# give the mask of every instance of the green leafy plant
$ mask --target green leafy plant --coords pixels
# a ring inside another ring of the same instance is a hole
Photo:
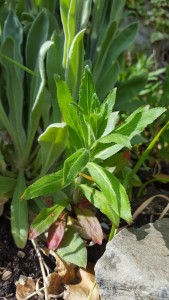
[[[58,102],[69,136],[67,141],[65,158],[57,171],[47,175],[39,179],[26,189],[22,197],[22,201],[42,196],[52,196],[55,200],[55,204],[48,208],[44,208],[34,219],[30,228],[29,238],[35,238],[44,232],[48,232],[48,246],[57,252],[63,259],[81,266],[85,267],[87,262],[85,245],[82,239],[91,239],[95,242],[101,244],[103,237],[102,229],[95,215],[95,207],[109,218],[112,223],[112,227],[110,238],[114,235],[116,228],[118,228],[121,217],[128,223],[132,223],[132,219],[129,200],[125,189],[122,184],[114,173],[115,169],[108,163],[110,158],[118,154],[123,149],[131,149],[133,138],[141,133],[146,126],[150,124],[164,112],[165,108],[155,108],[151,109],[147,106],[139,108],[127,118],[123,124],[119,124],[119,112],[116,111],[112,112],[115,103],[116,89],[112,90],[101,104],[97,97],[91,72],[88,66],[84,70],[84,75],[81,82],[78,103],[74,100],[64,80],[57,76],[56,79]]]
[[[69,125],[61,121],[66,109],[58,105],[54,74],[59,74],[66,82],[73,96],[77,101],[79,88],[84,68],[87,61],[91,66],[95,83],[100,99],[103,100],[107,95],[109,90],[114,87],[121,69],[121,56],[126,48],[131,44],[137,33],[137,23],[130,24],[125,28],[121,27],[120,22],[123,12],[125,1],[106,1],[105,5],[101,0],[94,1],[90,0],[82,1],[61,0],[59,4],[55,1],[18,1],[10,0],[1,2],[0,8],[2,17],[0,21],[1,25],[0,46],[0,198],[1,214],[5,202],[12,198],[11,207],[11,228],[16,245],[21,248],[25,247],[28,231],[28,215],[31,209],[38,211],[47,206],[45,200],[40,202],[34,201],[28,207],[26,202],[21,202],[19,198],[26,186],[53,169],[58,168],[61,163],[60,158],[64,151],[68,136],[68,126],[71,133],[71,143],[75,143],[75,149],[86,148],[86,139],[84,136],[87,124],[82,120],[82,128],[81,133],[77,133],[75,129],[77,120],[74,125],[74,119],[79,113],[75,104],[68,110],[76,111],[75,115]],[[104,111],[93,117],[93,130],[101,122],[102,114],[107,114]],[[102,156],[103,140],[99,145],[98,158]],[[94,137],[91,131],[88,143],[92,145]],[[86,114],[93,110],[91,106]],[[80,106],[85,110],[80,99]],[[93,154],[97,147],[93,146]],[[122,137],[121,143],[126,143]],[[115,120],[118,114],[115,113]],[[69,153],[69,146],[66,151]],[[89,21],[92,16],[92,22]]]
[[[11,223],[12,233],[17,246],[23,248],[27,240],[28,230],[28,208],[26,203],[22,203],[19,198],[26,185],[41,174],[45,174],[48,170],[57,160],[64,149],[67,134],[64,124],[60,125],[54,124],[52,128],[53,140],[49,142],[45,134],[37,144],[37,132],[44,130],[51,122],[51,116],[50,112],[53,108],[50,99],[50,95],[46,85],[46,79],[45,62],[46,54],[53,42],[46,40],[51,36],[49,28],[49,22],[52,16],[46,11],[42,11],[32,23],[26,38],[26,44],[23,51],[24,29],[13,8],[9,7],[6,18],[2,24],[2,28],[0,52],[1,71],[0,76],[0,126],[1,130],[0,137],[0,155],[1,159],[0,164],[0,193],[2,197],[1,208],[4,202],[12,197],[11,208]],[[37,40],[37,34],[40,30],[42,23],[46,26],[41,35]],[[53,26],[53,31],[56,26],[56,20]],[[45,157],[47,165],[43,163]],[[51,155],[55,152],[55,156]],[[25,65],[22,64],[25,60]]]

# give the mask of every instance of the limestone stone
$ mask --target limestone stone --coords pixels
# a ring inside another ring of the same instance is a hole
[[[169,219],[166,218],[144,226],[138,229],[132,228],[122,230],[116,235],[112,241],[108,242],[105,253],[97,263],[95,267],[96,280],[100,289],[101,300],[152,300],[169,299]]]

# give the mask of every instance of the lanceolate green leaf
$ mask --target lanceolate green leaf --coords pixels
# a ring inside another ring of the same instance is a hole
[[[78,33],[77,34],[74,38],[69,51],[67,65],[65,72],[65,78],[69,88],[71,92],[75,99],[76,101],[77,99],[77,97],[81,80],[83,72],[84,54],[83,38],[84,34],[84,30],[83,30]]]
[[[97,158],[104,160],[112,156],[121,150],[124,146],[117,144],[110,146],[105,145],[107,144],[101,144],[101,147],[97,148],[96,148],[94,157]]]
[[[58,204],[55,205],[50,208],[46,208],[42,209],[42,210],[34,220],[30,227],[29,238],[32,239],[36,238],[39,235],[47,230],[58,218],[61,213],[64,209],[69,203],[69,200],[67,199],[60,199],[62,200],[58,200]]]
[[[37,94],[31,107],[30,106],[30,111],[28,123],[28,132],[27,143],[24,156],[24,159],[26,162],[30,153],[33,141],[38,127],[39,121],[41,114],[41,108],[43,104],[42,101],[44,100],[46,79],[46,75],[45,68],[44,64],[45,56],[52,43],[51,41],[46,41],[42,46],[39,53],[39,64],[40,82]]]
[[[59,33],[54,32],[51,39],[53,43],[53,44],[48,51],[47,55],[46,66],[46,70],[48,81],[48,85],[51,97],[52,106],[53,112],[53,121],[58,122],[60,121],[60,113],[56,92],[56,84],[54,79],[54,75],[57,74],[62,77],[64,77],[64,70],[62,65],[63,57],[63,53],[64,37],[63,32],[58,34]]]
[[[69,31],[68,33],[69,27],[67,25],[68,16],[69,10],[70,0],[60,0],[60,8],[61,16],[63,27],[65,39],[64,46],[63,64],[64,68],[66,68],[67,59],[68,55],[68,45]]]
[[[131,148],[131,146],[130,139],[126,136],[121,134],[115,133],[111,133],[113,134],[110,134],[106,136],[102,137],[98,140],[99,142],[104,144],[109,143],[115,143],[121,145],[125,146],[123,147]]]
[[[104,19],[107,11],[108,1],[104,1],[104,2],[101,0],[95,0],[94,2],[93,0],[93,5],[92,20],[91,37],[91,48],[90,59],[92,59],[94,54],[94,52],[96,45],[97,37],[99,36],[100,30],[102,27],[103,29]],[[94,51],[93,49],[94,47]]]
[[[115,213],[113,209],[113,204],[111,200],[112,199],[107,199],[103,194],[103,193],[95,189],[88,186],[89,185],[82,184],[78,186],[82,191],[87,199],[96,207],[104,214],[109,218],[111,222],[114,222],[114,215]]]
[[[113,108],[115,104],[116,94],[116,88],[115,88],[109,92],[105,100],[102,104],[101,107],[101,112],[102,110],[104,114],[105,112],[106,117],[109,117],[112,112]]]
[[[41,173],[46,173],[51,166],[59,157],[65,148],[67,140],[67,128],[66,123],[62,122],[64,123],[57,123],[49,125],[43,134],[41,134],[38,140],[41,146],[41,152],[43,164]]]
[[[106,136],[114,130],[117,123],[119,119],[119,112],[112,112],[108,118],[106,127],[104,131],[101,136],[102,137]]]
[[[73,43],[73,41],[76,35],[81,31],[85,29],[90,15],[91,9],[91,5],[92,1],[90,0],[82,1],[84,0],[75,1],[65,0],[61,0],[60,2],[60,6],[61,16],[64,32],[65,37],[64,50],[63,65],[66,70],[70,53],[70,49]]]
[[[8,15],[5,21],[4,25],[2,39],[3,37],[3,42],[7,39],[9,38],[13,40],[15,44],[16,50],[15,54],[16,56],[16,60],[21,62],[21,47],[23,36],[23,28],[14,10],[10,10]]]
[[[94,63],[94,67],[93,72],[94,76],[96,75],[97,77],[97,72],[99,71],[101,66],[102,66],[102,60],[106,57],[108,49],[111,44],[111,40],[112,40],[114,35],[116,31],[117,25],[116,27],[116,22],[112,21],[110,25],[108,26],[106,31],[99,49],[96,61]]]
[[[77,232],[76,232],[70,227],[68,227],[65,232],[64,236],[59,247],[57,251],[57,254],[64,260],[79,266],[85,268],[87,264],[87,251],[85,245],[83,241]]]
[[[129,25],[116,36],[112,41],[112,43],[107,54],[107,56],[105,59],[105,63],[103,67],[102,71],[107,69],[109,67],[110,61],[116,60],[117,57],[132,43],[135,38],[138,31],[138,23],[133,23]]]
[[[164,112],[167,110],[164,108],[154,108],[150,109],[148,105],[144,107],[138,109],[128,117],[125,123],[115,130],[116,133],[120,133],[120,134],[128,136],[131,139],[136,135],[140,133],[150,124],[156,119]]]
[[[49,22],[46,12],[45,14],[45,10],[42,10],[37,16],[32,24],[28,34],[26,46],[26,64],[31,70],[35,70],[36,65],[40,48],[45,41],[47,40],[49,26]],[[38,35],[38,39],[37,37]]]
[[[122,15],[124,6],[126,2],[126,0],[113,0],[111,10],[110,20],[111,19],[117,22],[118,24],[120,20]]]
[[[6,92],[8,101],[10,117],[10,121],[12,125],[14,132],[15,130],[16,137],[15,139],[17,144],[18,156],[22,156],[23,154],[23,150],[25,146],[25,132],[23,126],[22,120],[23,112],[22,113],[23,107],[23,71],[20,70],[20,68],[10,62],[6,60],[2,60],[2,62],[4,69],[4,76],[6,80]],[[1,49],[2,53],[3,53],[9,57],[17,60],[16,49],[15,43],[14,42],[11,38],[7,38],[3,44]],[[21,59],[19,62],[22,63]]]
[[[21,201],[21,196],[23,192],[25,189],[25,179],[23,173],[23,171],[21,171],[18,176],[18,177],[15,189],[13,194],[11,206],[11,229],[13,237],[18,248],[24,248],[26,244],[27,240],[28,232],[28,215],[27,202],[25,202]]]
[[[119,201],[113,187],[113,183],[112,180],[111,175],[109,172],[98,165],[94,163],[88,163],[87,167],[88,167],[89,172],[96,183],[97,183],[107,200],[112,202],[112,206],[114,211],[113,222],[117,227],[118,227],[120,219],[120,210],[118,201]]]
[[[88,150],[84,148],[80,149],[65,160],[63,171],[63,174],[64,184],[67,184],[74,180],[77,175],[85,168],[87,163],[88,163],[90,156],[89,150]]]
[[[79,119],[76,107],[71,104],[75,101],[74,100],[70,93],[70,92],[66,83],[58,77],[56,79],[57,91],[58,101],[61,112],[64,120],[67,125],[70,132],[70,139],[77,149],[82,147],[83,143],[81,137],[77,132],[79,127]]]
[[[78,123],[78,116],[76,108],[72,105],[70,104],[74,102],[74,100],[66,83],[57,76],[56,78],[57,92],[58,100],[60,109],[63,116],[63,118],[67,125],[76,130]]]
[[[111,60],[110,63],[106,70],[103,71],[105,72],[102,72],[101,76],[100,76],[97,78],[94,77],[95,84],[96,88],[96,90],[100,99],[103,100],[107,95],[111,89],[113,89],[118,77],[120,71],[120,67],[118,61],[112,62]]]
[[[34,183],[28,187],[26,189],[23,195],[22,194],[22,199],[26,199],[26,200],[34,198],[39,196],[46,195],[53,193],[62,188],[63,178],[63,174],[62,170],[58,171],[58,172],[47,175],[41,178]]]
[[[90,70],[88,66],[85,67],[84,75],[82,79],[80,88],[79,97],[79,103],[78,101],[79,106],[83,109],[85,116],[86,114],[89,118],[91,112],[97,111],[99,104],[95,99],[93,96],[93,95],[95,92],[95,90],[92,75]]]
[[[115,176],[105,169],[101,167],[95,163],[88,163],[88,165],[87,166],[91,175],[100,188],[104,195],[108,201],[112,201],[113,208],[115,212],[114,217],[114,221],[113,223],[117,226],[119,225],[119,221],[120,217],[124,219],[126,222],[131,223],[132,219],[129,201],[128,197],[124,188],[117,178]]]

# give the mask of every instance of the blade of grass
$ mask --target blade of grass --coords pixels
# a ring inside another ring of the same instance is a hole
[[[1,53],[0,52],[0,57],[1,57],[9,62],[10,62],[20,68],[24,71],[33,76],[37,77],[37,74],[30,69],[25,66],[21,64],[15,60]]]

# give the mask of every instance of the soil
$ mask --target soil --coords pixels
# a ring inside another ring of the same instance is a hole
[[[0,227],[0,269],[1,273],[0,284],[0,297],[4,297],[7,299],[15,299],[15,282],[19,279],[20,275],[23,275],[34,278],[39,278],[41,275],[39,264],[35,251],[32,246],[30,241],[28,241],[26,247],[21,251],[16,247],[10,232],[10,222],[5,216],[1,216],[0,221],[1,226]],[[11,271],[12,273],[8,280],[4,280],[2,275],[6,271]]]

